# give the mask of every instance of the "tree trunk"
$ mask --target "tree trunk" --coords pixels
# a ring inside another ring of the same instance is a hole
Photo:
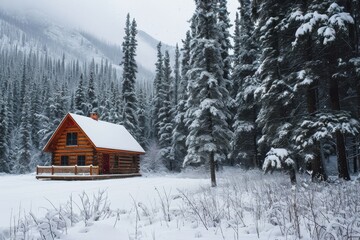
[[[291,166],[289,172],[289,174],[292,186],[293,185],[295,185],[297,181],[296,178],[296,170],[295,165],[293,166]]]
[[[338,130],[335,135],[336,135],[336,143],[338,162],[338,168],[339,178],[343,178],[345,180],[350,180],[350,176],[349,173],[347,160],[346,156],[345,141],[343,134]],[[339,111],[340,107],[338,83],[337,79],[331,78],[330,83],[330,98],[331,106],[332,110]]]
[[[257,111],[256,106],[254,106],[253,111],[253,122],[254,126],[253,133],[253,166],[255,168],[260,167],[260,164],[258,158],[257,141],[257,124],[256,126]]]
[[[214,152],[211,152],[210,155],[210,167],[211,183],[211,187],[215,187],[217,186],[216,182],[215,167]]]
[[[358,153],[357,149],[358,145],[357,144],[357,140],[355,136],[353,139],[353,148],[352,146],[353,150],[353,172],[356,173],[358,172],[358,162],[357,151]]]
[[[325,181],[327,180],[327,176],[325,171],[321,157],[320,143],[318,142],[317,142],[313,150],[314,156],[314,160],[313,158],[311,162],[312,174],[312,181]],[[309,115],[313,117],[317,109],[317,102],[316,98],[317,92],[317,83],[315,83],[311,85],[307,91],[307,105]]]

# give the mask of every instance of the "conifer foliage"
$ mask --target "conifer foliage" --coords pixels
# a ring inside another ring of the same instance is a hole
[[[193,64],[188,72],[189,76],[187,110],[187,121],[189,124],[189,132],[186,142],[188,149],[187,154],[184,161],[184,165],[193,164],[200,164],[207,163],[210,167],[212,186],[216,186],[215,169],[216,164],[226,159],[229,149],[229,143],[231,135],[227,121],[230,115],[225,102],[229,96],[223,76],[223,68],[224,64],[221,55],[221,47],[218,40],[222,37],[219,33],[219,27],[217,24],[217,1],[213,0],[200,0],[196,2],[196,12],[194,17],[196,20],[195,31],[195,35],[193,36],[190,57]]]
[[[131,22],[129,13],[126,20],[125,33],[124,40],[122,44],[123,57],[122,66],[123,64],[122,87],[122,97],[123,103],[122,116],[122,120],[123,124],[128,131],[134,136],[139,137],[138,119],[137,112],[137,98],[135,92],[135,87],[137,68],[136,59],[135,61],[137,42],[136,38],[137,32],[137,25],[135,19]]]

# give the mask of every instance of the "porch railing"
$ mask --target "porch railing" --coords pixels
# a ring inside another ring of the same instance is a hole
[[[100,167],[91,165],[81,166],[73,165],[75,166],[57,166],[51,165],[53,166],[37,166],[36,171],[36,175],[99,175],[99,168]]]

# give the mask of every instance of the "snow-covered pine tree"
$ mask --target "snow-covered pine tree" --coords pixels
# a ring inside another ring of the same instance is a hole
[[[196,3],[196,8],[194,16],[196,20],[195,32],[192,41],[191,57],[194,63],[189,71],[189,78],[188,89],[189,91],[187,121],[192,123],[189,126],[189,134],[186,141],[188,147],[188,151],[184,161],[184,165],[193,164],[202,164],[206,163],[210,165],[211,185],[216,187],[215,165],[226,159],[229,149],[231,134],[227,121],[230,115],[225,101],[229,98],[229,94],[225,87],[222,69],[224,65],[221,55],[222,50],[219,41],[221,38],[219,27],[217,24],[217,0],[198,0]]]
[[[174,127],[172,141],[172,149],[171,151],[174,158],[174,162],[176,166],[176,169],[179,169],[184,161],[185,156],[187,151],[186,142],[186,138],[188,134],[188,129],[185,123],[186,104],[187,96],[187,83],[188,79],[186,75],[190,67],[189,63],[190,59],[190,42],[191,40],[190,31],[188,31],[185,40],[183,40],[182,56],[181,65],[181,79],[178,85],[178,103],[176,106],[175,110]]]
[[[110,99],[111,107],[109,111],[109,122],[115,123],[116,124],[120,124],[121,122],[121,114],[122,110],[121,105],[121,99],[119,98],[120,92],[119,88],[117,84],[113,82],[111,82],[110,87]]]
[[[45,145],[50,138],[54,130],[53,127],[52,122],[53,118],[51,118],[51,111],[50,106],[53,105],[53,99],[50,95],[50,88],[48,79],[44,76],[42,78],[42,87],[43,85],[40,102],[43,107],[41,112],[38,116],[39,125],[41,126],[40,130],[38,131],[39,139],[39,145],[41,146],[45,146]]]
[[[179,44],[176,44],[175,51],[175,55],[174,74],[174,79],[172,88],[173,90],[173,108],[175,109],[178,104],[179,98],[179,85],[181,80],[180,65],[180,51],[178,45]]]
[[[290,136],[294,127],[293,122],[295,111],[295,98],[292,89],[292,83],[289,72],[291,64],[291,60],[287,54],[291,51],[291,40],[285,36],[292,35],[294,30],[286,28],[284,24],[284,20],[293,3],[292,1],[286,1],[270,0],[260,2],[258,10],[257,39],[260,39],[260,46],[262,49],[259,68],[257,72],[260,80],[260,84],[257,90],[255,90],[255,95],[259,100],[261,106],[257,118],[256,122],[260,128],[262,136],[258,141],[260,152],[264,158],[271,148],[287,150],[288,154],[292,155],[292,148],[290,140]],[[289,166],[290,170],[290,178],[293,183],[295,180],[295,166]]]
[[[81,115],[85,115],[87,110],[86,104],[85,91],[84,87],[83,74],[80,74],[80,79],[77,88],[75,92],[75,113]]]
[[[138,121],[138,138],[137,140],[143,148],[147,145],[147,137],[146,139],[147,134],[146,133],[147,129],[146,129],[148,125],[147,124],[146,105],[146,98],[144,92],[142,88],[139,89],[138,98],[138,107],[137,111]]]
[[[50,109],[52,117],[52,129],[55,130],[68,111],[68,100],[66,96],[66,88],[64,83],[62,86],[55,86],[56,91],[54,93],[53,98],[54,100],[52,105],[50,105]]]
[[[15,166],[16,172],[20,174],[28,173],[30,171],[31,155],[31,147],[32,149],[31,136],[30,111],[30,98],[26,93],[26,96],[24,96],[24,103],[22,107],[21,118],[21,122],[19,130],[19,145],[18,147],[19,149],[17,157],[17,162]]]
[[[162,100],[159,95],[160,90],[163,79],[163,55],[161,49],[162,45],[160,41],[157,46],[157,61],[155,64],[156,68],[155,73],[154,85],[153,90],[154,91],[153,96],[153,102],[152,106],[153,106],[152,112],[153,122],[154,135],[154,139],[159,139],[159,119],[158,119],[160,108],[161,108]]]
[[[297,57],[292,61],[296,62],[295,66],[299,66],[297,69],[295,84],[293,88],[294,93],[297,95],[299,100],[306,98],[306,109],[303,110],[303,114],[298,119],[298,126],[294,131],[294,136],[295,144],[294,144],[296,152],[300,158],[304,159],[304,167],[308,169],[311,165],[312,176],[312,180],[326,180],[327,176],[324,165],[323,156],[321,149],[326,138],[325,134],[322,138],[312,138],[308,135],[315,134],[314,132],[321,131],[321,126],[319,129],[315,129],[316,123],[312,124],[307,124],[307,121],[314,122],[320,119],[318,114],[319,110],[319,88],[321,88],[321,83],[320,79],[322,74],[322,67],[320,67],[320,63],[316,58],[316,52],[317,50],[316,43],[312,40],[317,37],[311,32],[305,32],[300,35],[298,31],[295,33],[296,39],[293,43],[293,54]],[[289,14],[289,26],[300,29],[305,18],[297,18],[296,16],[301,13],[306,14],[310,4],[306,1],[301,1],[298,7],[293,9]],[[303,141],[308,138],[313,140],[305,142],[305,145]],[[306,125],[310,129],[305,129]]]
[[[39,148],[40,147],[39,142],[40,144],[40,141],[38,133],[40,130],[40,124],[38,120],[38,115],[39,115],[41,111],[40,99],[40,89],[35,85],[37,84],[32,84],[31,89],[30,95],[33,97],[31,97],[30,110],[30,123],[32,127],[31,130],[32,143],[33,143],[35,148]]]
[[[326,46],[325,51],[325,59],[327,63],[326,65],[329,73],[328,80],[329,78],[329,93],[330,107],[337,114],[341,114],[340,118],[343,118],[347,115],[342,115],[342,108],[340,103],[341,99],[341,95],[340,84],[350,80],[348,73],[350,72],[349,65],[349,59],[351,58],[353,50],[349,44],[350,40],[349,33],[348,24],[353,24],[354,21],[350,14],[344,11],[344,3],[339,3],[340,5],[332,1],[328,0],[328,7],[327,12],[329,16],[329,20],[324,27],[320,28],[318,33],[323,36],[323,42]],[[345,133],[340,129],[335,132],[336,145],[338,161],[338,177],[346,180],[350,180],[350,174],[346,152]],[[333,31],[329,36],[328,31],[332,31]],[[331,20],[336,18],[336,21]]]
[[[240,16],[236,13],[234,40],[234,68],[231,76],[233,89],[232,94],[234,98],[234,109],[236,112],[233,121],[233,125],[234,135],[231,143],[232,149],[230,160],[231,165],[238,164],[246,168],[260,167],[257,151],[257,133],[258,131],[256,121],[259,106],[254,96],[254,92],[259,83],[255,75],[258,65],[258,59],[259,57],[257,39],[254,38],[255,25],[251,18],[251,0],[240,0]]]
[[[171,90],[170,86],[172,81],[170,61],[169,52],[165,51],[163,62],[163,77],[159,87],[158,97],[161,99],[161,106],[159,110],[158,120],[159,128],[159,139],[158,139],[161,151],[162,160],[169,170],[172,171],[174,170],[174,161],[173,157],[171,153],[171,148],[173,125],[173,115],[171,97]]]
[[[87,107],[88,111],[85,116],[90,116],[88,115],[92,112],[98,112],[98,108],[99,102],[98,104],[98,99],[95,88],[95,64],[93,59],[91,66],[90,64],[90,67],[89,82],[87,90]]]
[[[306,49],[311,49],[307,57],[308,61],[310,60],[317,64],[308,65],[310,70],[304,71],[302,75],[305,82],[313,81],[312,85],[320,84],[323,90],[326,86],[329,90],[327,94],[329,101],[328,105],[332,111],[321,110],[321,117],[318,113],[314,116],[316,120],[324,118],[333,122],[334,126],[338,121],[346,125],[353,126],[352,121],[347,112],[341,109],[340,102],[343,97],[342,91],[344,84],[350,84],[351,79],[355,76],[351,76],[352,67],[349,61],[353,55],[353,50],[351,44],[351,35],[348,27],[355,22],[349,13],[344,11],[345,7],[333,2],[335,1],[327,0],[329,1],[313,1],[308,5],[304,4],[307,8],[307,12],[302,14],[298,12],[294,17],[302,22],[296,33],[296,39],[295,43],[300,45],[302,41],[307,40],[306,37],[310,35],[315,41],[306,45]],[[336,141],[336,148],[337,152],[339,177],[349,181],[350,178],[348,164],[348,160],[346,154],[346,146],[344,133],[352,133],[354,129],[340,129],[333,133]],[[316,94],[314,90],[308,94],[308,103],[315,104]],[[316,108],[312,106],[312,113],[309,115],[314,115]],[[317,73],[315,79],[313,73]],[[321,128],[314,131],[321,131]],[[344,122],[347,118],[348,123]],[[322,71],[317,70],[322,69]]]
[[[232,85],[230,81],[230,76],[232,67],[231,64],[231,57],[229,53],[229,52],[232,48],[231,41],[230,42],[231,37],[230,32],[229,32],[232,25],[231,24],[229,17],[229,13],[227,9],[227,0],[218,0],[218,9],[217,7],[218,22],[217,20],[218,29],[220,32],[219,36],[219,40],[221,47],[221,55],[223,63],[223,79],[224,83],[227,88],[228,91],[230,92],[232,88]]]
[[[7,119],[7,115],[6,106],[5,102],[1,99],[0,100],[0,172],[10,173],[10,169],[8,163],[8,145],[7,136],[8,138],[7,131],[7,125],[8,127]]]
[[[123,67],[122,84],[122,102],[123,106],[122,113],[122,123],[127,130],[136,138],[139,138],[139,126],[137,114],[137,100],[135,92],[135,85],[137,69],[137,66],[135,58],[136,54],[136,48],[137,44],[136,37],[137,32],[136,27],[136,23],[134,19],[131,24],[130,16],[128,13],[126,21],[125,32],[124,40],[122,44],[123,59],[122,63]]]

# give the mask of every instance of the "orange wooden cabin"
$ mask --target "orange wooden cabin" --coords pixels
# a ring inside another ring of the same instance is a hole
[[[37,178],[64,179],[92,179],[117,177],[136,176],[140,175],[139,170],[140,155],[145,153],[143,149],[130,133],[126,130],[124,126],[98,120],[98,115],[94,113],[89,117],[68,113],[57,128],[46,145],[43,151],[52,153],[52,166],[37,166]]]

